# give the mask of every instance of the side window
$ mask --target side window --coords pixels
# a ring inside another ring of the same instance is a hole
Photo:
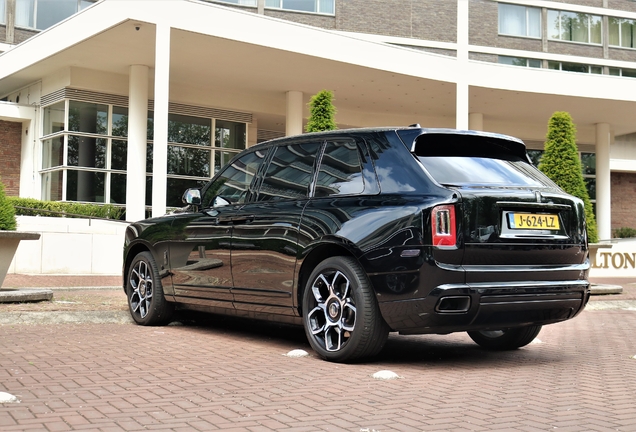
[[[277,147],[265,174],[258,196],[258,201],[268,201],[290,199],[302,199],[307,197],[310,184],[312,180],[313,168],[316,157],[321,145],[318,141],[314,143],[293,144]]]
[[[250,185],[260,166],[267,151],[257,151],[246,154],[227,166],[215,180],[205,190],[202,202],[204,207],[210,207],[215,197],[219,196],[233,204],[241,204],[245,202],[248,196],[250,189]]]
[[[355,142],[348,140],[344,141],[327,142],[325,150],[320,166],[315,192],[315,197],[323,197],[337,195],[343,195],[358,194],[364,192],[364,184],[361,167],[359,150]]]

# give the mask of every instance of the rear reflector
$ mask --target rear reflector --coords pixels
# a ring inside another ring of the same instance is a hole
[[[432,238],[433,246],[442,247],[456,247],[456,230],[455,207],[452,205],[444,205],[433,208],[432,213]]]

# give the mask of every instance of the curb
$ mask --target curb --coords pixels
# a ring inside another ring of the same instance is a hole
[[[17,289],[7,288],[0,288],[0,303],[21,302],[50,301],[53,297],[53,291],[50,289],[35,288],[31,289],[15,288]]]
[[[619,294],[623,293],[623,287],[619,285],[603,284],[591,284],[590,289],[591,295]]]

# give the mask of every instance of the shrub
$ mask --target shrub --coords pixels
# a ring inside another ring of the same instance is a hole
[[[93,217],[111,219],[121,219],[125,211],[123,208],[108,204],[90,204],[69,202],[43,201],[31,198],[25,198],[11,197],[7,199],[12,203],[14,207],[23,207],[15,209],[16,214],[26,216],[70,217],[75,218]]]
[[[571,117],[567,112],[555,112],[549,120],[548,131],[545,144],[545,151],[538,168],[566,192],[581,199],[584,204],[588,237],[589,242],[598,242],[597,228],[592,206],[582,173],[582,169],[575,140],[576,130]]]
[[[6,196],[4,188],[4,184],[0,180],[0,230],[14,231],[17,228],[17,224],[15,215],[15,211],[12,204]]]
[[[333,97],[333,93],[327,90],[323,90],[312,96],[309,103],[310,111],[310,116],[307,124],[305,128],[306,132],[318,132],[338,129],[337,128],[335,118],[336,110],[332,102]]]
[[[617,229],[614,231],[614,238],[636,238],[636,229],[634,228],[626,227],[622,227]]]

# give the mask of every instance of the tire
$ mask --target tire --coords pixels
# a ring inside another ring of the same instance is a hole
[[[505,329],[492,331],[473,331],[467,332],[471,339],[483,348],[494,350],[513,350],[525,346],[534,340],[539,333],[542,327],[539,325]]]
[[[171,319],[174,312],[174,304],[167,301],[164,296],[163,289],[157,266],[151,252],[144,251],[135,256],[130,266],[127,277],[126,293],[127,293],[129,309],[132,317],[137,324],[148,326],[167,324]]]
[[[312,348],[325,360],[337,362],[349,362],[374,356],[380,352],[388,338],[389,328],[380,313],[373,289],[364,271],[354,259],[349,257],[340,256],[329,258],[318,264],[312,273],[305,288],[303,296],[303,321],[306,334]]]

